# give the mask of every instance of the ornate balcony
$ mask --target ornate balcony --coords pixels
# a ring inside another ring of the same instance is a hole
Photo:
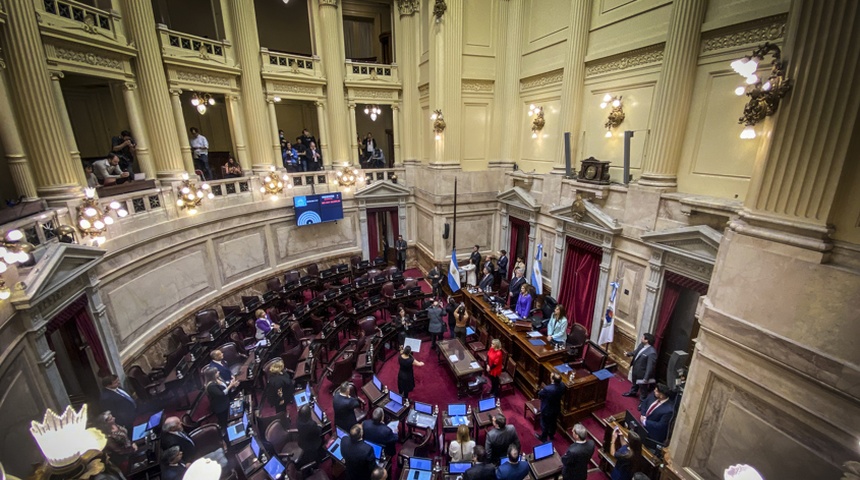
[[[397,64],[382,64],[358,62],[347,59],[345,62],[345,83],[366,86],[383,86],[400,88],[399,70]]]
[[[164,62],[169,65],[187,67],[208,69],[223,72],[226,66],[235,74],[239,72],[235,64],[231,43],[227,40],[213,40],[203,37],[171,30],[166,25],[158,24],[157,26]]]
[[[124,30],[118,12],[98,9],[74,0],[34,0],[34,6],[40,21],[40,27],[45,34],[56,38],[78,40],[85,44],[95,43],[101,46],[111,45],[125,50],[127,42]]]

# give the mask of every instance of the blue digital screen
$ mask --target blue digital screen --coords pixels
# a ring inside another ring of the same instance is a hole
[[[293,197],[297,225],[301,226],[340,220],[343,219],[343,206],[341,192],[332,193]]]
[[[267,473],[269,474],[272,479],[277,480],[284,474],[285,468],[283,464],[274,456],[267,462],[264,468]]]
[[[465,404],[449,404],[448,407],[448,416],[462,416],[466,414],[467,410]]]
[[[432,467],[432,463],[431,459],[427,458],[411,457],[409,460],[409,469],[421,470],[430,471]]]
[[[382,384],[381,382],[376,375],[373,375],[372,380],[373,383],[376,388],[381,391],[382,389]]]
[[[495,397],[492,397],[479,401],[479,412],[487,411],[493,409],[496,405],[496,401]]]
[[[164,410],[157,412],[151,416],[148,422],[148,428],[151,429],[156,427],[160,425],[162,417]]]
[[[255,437],[251,437],[251,447],[256,457],[259,457],[260,453],[260,447]]]
[[[403,401],[402,397],[398,394],[395,393],[391,391],[389,391],[389,397],[390,401],[395,403],[399,405],[402,405]]]
[[[450,474],[456,474],[463,473],[473,465],[469,462],[452,462],[448,464]]]
[[[433,409],[431,405],[420,402],[415,402],[414,407],[416,411],[427,414],[432,414]]]
[[[136,441],[142,439],[147,430],[147,423],[144,423],[133,427],[132,441]]]
[[[539,460],[548,457],[552,455],[554,451],[552,442],[548,442],[543,444],[539,445],[534,448],[534,459]]]
[[[380,445],[370,442],[364,441],[373,448],[376,459],[380,459],[382,452],[382,448]]]

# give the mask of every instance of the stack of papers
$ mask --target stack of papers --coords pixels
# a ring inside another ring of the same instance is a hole
[[[542,336],[541,332],[537,331],[532,331],[527,333],[527,335],[531,338],[540,337]]]
[[[456,354],[453,354],[449,355],[449,360],[452,362],[457,362],[459,359],[457,355]]]
[[[480,366],[476,361],[475,363],[474,361],[470,363],[470,367],[473,368],[480,368]]]

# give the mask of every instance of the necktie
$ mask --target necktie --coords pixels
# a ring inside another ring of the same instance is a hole
[[[120,388],[117,388],[116,391],[118,393],[132,403],[135,407],[136,409],[136,403],[135,401],[130,395]]]
[[[653,411],[661,404],[660,400],[655,400],[651,405],[646,412],[645,416],[647,417],[650,416]]]
[[[195,445],[194,441],[187,434],[183,432],[179,432],[179,435],[188,441],[193,445],[191,446]]]

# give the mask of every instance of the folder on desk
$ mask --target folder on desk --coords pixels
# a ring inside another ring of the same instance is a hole
[[[546,344],[545,341],[544,341],[540,339],[530,339],[529,341],[532,345],[537,346],[542,346]]]
[[[563,364],[555,365],[554,367],[559,373],[564,374],[571,372],[573,370],[568,364],[564,363]]]
[[[594,375],[600,380],[605,380],[612,377],[614,375],[606,369],[596,371],[591,373]]]

